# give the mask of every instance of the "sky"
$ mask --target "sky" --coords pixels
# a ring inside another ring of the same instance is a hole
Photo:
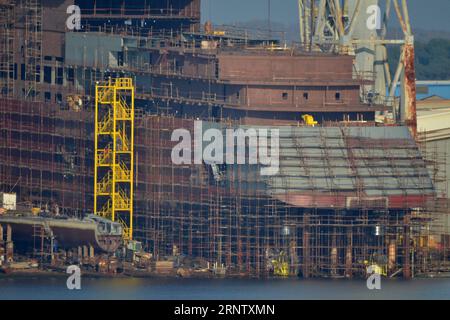
[[[268,20],[268,4],[269,0],[202,0],[202,21],[211,20],[215,24],[231,24],[235,22],[244,22],[252,20]],[[450,32],[450,0],[408,0],[409,8],[413,28],[429,30],[446,31]],[[298,11],[297,0],[270,0],[271,4],[271,20],[274,22],[280,22],[289,25],[298,22]],[[386,0],[380,0],[382,3]]]

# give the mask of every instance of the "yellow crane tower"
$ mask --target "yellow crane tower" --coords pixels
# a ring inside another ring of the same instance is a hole
[[[133,232],[133,193],[134,159],[134,88],[131,78],[119,78],[96,84],[95,111],[95,160],[94,193],[94,210],[95,214],[121,223],[123,227],[123,236],[125,240],[132,240]]]

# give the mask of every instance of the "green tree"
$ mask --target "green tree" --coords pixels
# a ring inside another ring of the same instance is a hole
[[[416,76],[418,80],[450,80],[450,40],[444,39],[433,39],[427,42],[416,42],[415,47],[415,52]],[[398,61],[400,50],[399,52],[399,47],[390,47],[388,50],[388,58],[392,69],[395,68],[395,61]],[[395,73],[395,70],[391,71]]]

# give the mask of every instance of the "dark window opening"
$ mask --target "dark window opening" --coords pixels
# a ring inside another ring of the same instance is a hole
[[[44,96],[45,100],[45,102],[50,102],[51,100],[51,92],[45,92]]]
[[[52,61],[52,56],[44,56],[44,60],[47,61]]]
[[[63,69],[62,67],[58,67],[57,70],[56,79],[55,83],[59,85],[62,85],[63,83]]]
[[[67,71],[67,80],[72,83],[74,83],[74,69],[72,68],[68,68]]]
[[[124,53],[120,51],[120,52],[117,53],[117,65],[120,66],[124,66]]]
[[[282,94],[282,98],[283,100],[287,100],[288,98],[288,93],[287,92],[283,92]]]
[[[306,100],[310,99],[309,98],[309,93],[305,92],[304,94],[303,92],[303,98]]]
[[[63,94],[59,93],[55,95],[55,102],[59,104],[63,103],[62,102],[62,95]]]
[[[341,95],[340,92],[336,92],[335,95],[335,100],[338,101],[341,99]]]
[[[8,76],[10,79],[14,79],[14,66],[12,63],[9,67],[10,72],[9,72]]]
[[[48,66],[44,66],[44,83],[48,83],[51,84],[52,80],[52,68]]]
[[[21,80],[24,81],[25,79],[25,64],[21,64]]]

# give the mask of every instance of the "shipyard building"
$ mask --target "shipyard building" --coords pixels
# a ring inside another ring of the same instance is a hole
[[[118,1],[29,0],[13,1],[0,1],[1,15],[0,114],[0,191],[17,194],[17,203],[23,206],[46,208],[50,212],[80,218],[96,212],[106,219],[120,216],[120,208],[115,212],[106,201],[97,202],[95,188],[109,193],[107,173],[100,179],[94,167],[107,159],[108,147],[98,148],[96,140],[96,86],[121,79],[132,79],[134,108],[134,146],[132,167],[121,167],[122,173],[133,181],[119,195],[123,201],[127,192],[133,193],[133,216],[122,216],[124,224],[133,227],[132,238],[138,240],[155,261],[166,261],[174,257],[196,258],[199,265],[222,270],[225,274],[250,276],[285,275],[349,277],[364,276],[369,264],[378,264],[386,275],[424,273],[440,268],[448,258],[447,239],[438,223],[447,209],[446,195],[435,191],[436,180],[444,174],[438,170],[440,157],[415,141],[414,118],[377,121],[380,115],[395,113],[395,106],[387,100],[373,98],[368,89],[376,84],[376,74],[355,68],[355,55],[347,52],[318,52],[303,44],[288,45],[273,32],[253,32],[201,23],[200,0]],[[194,133],[195,121],[203,121],[203,127],[217,130],[263,128],[279,130],[279,172],[273,176],[262,176],[258,165],[200,164],[175,165],[170,156],[176,143],[170,138],[174,130],[182,128]],[[67,8],[74,5],[80,9],[80,25],[69,29]],[[5,217],[1,225],[13,225],[13,241],[15,224]],[[131,142],[122,138],[122,149]],[[131,96],[126,96],[123,103],[130,103]]]

